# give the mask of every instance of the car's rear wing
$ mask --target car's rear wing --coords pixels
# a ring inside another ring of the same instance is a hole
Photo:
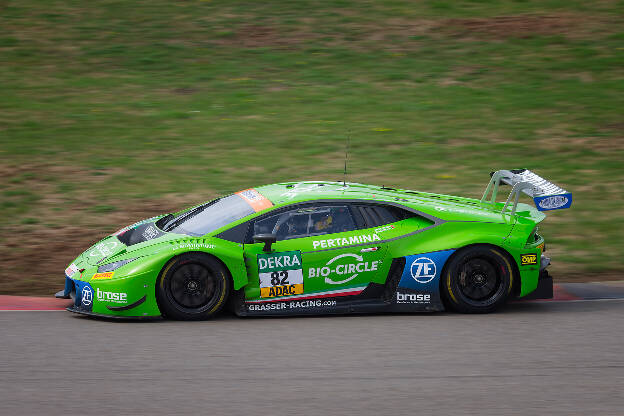
[[[520,194],[522,192],[532,197],[538,210],[543,211],[568,208],[572,205],[572,194],[560,187],[532,172],[526,169],[519,169],[515,170],[500,170],[492,173],[490,181],[481,199],[481,203],[495,205],[499,186],[501,184],[511,185],[512,189],[502,210],[502,213],[506,213],[511,205],[511,215],[515,214]]]

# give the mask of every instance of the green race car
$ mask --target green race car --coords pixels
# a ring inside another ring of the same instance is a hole
[[[124,228],[102,240],[77,257],[65,270],[65,288],[55,296],[75,299],[70,311],[89,315],[132,318],[161,317],[190,320],[211,318],[227,305],[239,316],[344,313],[437,311],[448,309],[468,313],[493,312],[511,298],[524,297],[543,298],[552,296],[552,281],[545,269],[550,260],[543,255],[545,245],[536,225],[546,217],[541,211],[570,207],[572,200],[571,194],[527,170],[495,171],[481,200],[352,183],[313,181],[272,184],[238,192],[177,213],[151,218]],[[497,202],[498,189],[503,185],[513,186],[506,202]],[[521,192],[533,197],[537,208],[517,202]]]

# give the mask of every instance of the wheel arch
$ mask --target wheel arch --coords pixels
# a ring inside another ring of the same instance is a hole
[[[202,251],[193,250],[194,251],[179,252],[169,257],[165,262],[156,276],[156,281],[154,285],[154,294],[158,308],[162,315],[166,316],[165,311],[161,303],[158,292],[160,286],[164,280],[163,277],[176,262],[180,257],[188,255],[196,255],[214,260],[222,267],[226,277],[230,282],[231,287],[235,284],[230,269],[224,261],[214,254]],[[232,294],[231,289],[228,289],[229,292],[223,304],[227,303]]]
[[[445,281],[444,276],[445,277],[452,259],[466,249],[474,247],[486,247],[495,248],[502,252],[506,258],[505,259],[508,263],[510,267],[510,271],[512,272],[511,281],[511,288],[510,297],[516,297],[520,294],[521,284],[521,278],[518,266],[512,254],[508,250],[501,246],[490,243],[472,243],[456,249],[454,253],[447,259],[442,269],[440,276],[439,287],[440,293],[442,293],[443,285]]]

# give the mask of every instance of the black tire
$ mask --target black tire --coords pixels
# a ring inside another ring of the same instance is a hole
[[[187,253],[173,259],[165,265],[159,277],[156,290],[158,304],[162,314],[168,318],[179,320],[205,320],[213,317],[222,309],[228,298],[231,288],[231,281],[229,271],[217,259],[209,255],[201,253]]]
[[[504,305],[512,292],[512,286],[514,282],[514,269],[512,265],[512,260],[506,252],[494,246],[477,245],[467,247],[454,254],[444,270],[441,285],[441,291],[447,304],[454,310],[461,313],[490,313]]]

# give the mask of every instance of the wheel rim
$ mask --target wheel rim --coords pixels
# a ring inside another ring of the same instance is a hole
[[[185,263],[178,267],[172,274],[169,280],[169,292],[170,298],[176,305],[179,309],[196,312],[204,309],[209,306],[215,299],[219,291],[220,287],[218,280],[211,270],[199,263]]]
[[[503,281],[497,265],[484,258],[476,258],[468,260],[460,269],[459,278],[459,288],[463,296],[472,302],[485,303],[496,298],[503,285]]]

